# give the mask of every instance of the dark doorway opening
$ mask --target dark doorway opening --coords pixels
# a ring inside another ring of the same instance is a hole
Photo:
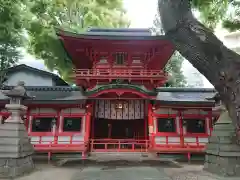
[[[147,133],[147,122],[145,119],[123,120],[101,119],[94,119],[92,125],[93,125],[92,130],[92,137],[94,144],[93,142],[92,148],[94,149],[111,150],[130,150],[138,149],[142,148],[146,146],[145,142],[146,142],[148,138]]]
[[[94,139],[143,139],[147,138],[145,136],[146,130],[145,123],[144,119],[130,120],[120,120],[102,119],[95,119],[94,126],[93,131],[94,129],[93,138]]]

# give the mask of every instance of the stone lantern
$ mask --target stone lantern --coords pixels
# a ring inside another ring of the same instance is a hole
[[[0,124],[0,178],[13,178],[17,176],[23,175],[23,174],[31,171],[35,168],[32,159],[32,155],[34,151],[33,147],[30,142],[24,123],[21,117],[27,111],[27,107],[21,104],[24,99],[31,98],[27,94],[24,86],[24,82],[20,81],[12,90],[6,90],[1,92],[10,99],[10,103],[5,106],[10,113],[10,117],[5,120],[4,124]]]
[[[220,111],[220,116],[213,127],[213,131],[206,148],[206,155],[205,159],[204,170],[218,175],[228,177],[226,176],[240,177],[240,146],[236,144],[237,138],[235,128],[232,123],[232,121],[227,110],[225,106],[221,100],[220,95],[217,93],[216,95],[208,100],[215,100],[215,106],[212,111]]]

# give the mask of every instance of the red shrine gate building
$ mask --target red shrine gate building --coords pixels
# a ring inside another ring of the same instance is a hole
[[[20,65],[8,69],[4,89],[10,89],[19,80],[25,81],[27,91],[31,95],[36,97],[32,100],[25,100],[24,104],[28,106],[28,110],[24,118],[29,136],[36,151],[48,153],[49,157],[55,153],[81,153],[83,158],[90,156],[94,152],[146,152],[159,154],[163,153],[176,153],[187,154],[189,158],[191,153],[203,153],[211,131],[212,125],[217,115],[212,113],[213,101],[206,100],[215,94],[215,89],[177,88],[169,88],[163,87],[166,82],[168,75],[162,70],[174,52],[173,45],[162,36],[152,36],[149,30],[143,29],[91,29],[84,33],[78,34],[62,31],[56,32],[64,48],[67,55],[74,65],[74,78],[77,86],[71,86],[54,74],[24,65]],[[1,118],[3,124],[9,114],[5,111],[4,106],[8,100],[0,94]]]

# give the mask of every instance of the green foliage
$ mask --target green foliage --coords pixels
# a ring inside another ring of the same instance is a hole
[[[185,76],[183,75],[182,68],[182,64],[184,60],[184,58],[177,52],[176,51],[166,65],[164,70],[169,74],[169,78],[167,84],[166,82],[165,86],[170,87],[185,87],[187,83],[186,80]]]
[[[57,70],[60,75],[67,81],[72,71],[73,66],[71,60],[67,56],[60,42],[56,36],[55,32],[55,28],[58,28],[78,33],[84,31],[90,27],[110,27],[108,28],[125,27],[129,25],[129,23],[125,17],[125,12],[122,6],[122,0],[30,0],[28,6],[30,10],[32,17],[30,22],[26,28],[29,34],[29,40],[30,44],[28,51],[39,59],[43,59],[48,69],[52,71]]]
[[[151,29],[154,34],[159,35],[164,35],[164,31],[162,27],[162,23],[158,14],[156,14],[153,22],[153,27]]]
[[[176,51],[168,62],[164,69],[169,75],[169,78],[165,86],[170,87],[185,87],[187,83],[186,80],[185,76],[183,75],[182,68],[182,64],[184,60],[184,58],[177,52]],[[161,21],[158,15],[156,15],[153,24],[152,31],[157,35],[163,35],[164,33],[163,29],[162,28]]]
[[[22,29],[24,21],[21,15],[25,7],[21,5],[23,4],[21,0],[0,0],[0,80],[1,86],[3,82],[5,77],[5,70],[10,67],[17,63],[20,57],[20,53],[18,49],[19,47],[23,45],[23,33]]]
[[[192,4],[192,7],[200,13],[200,20],[208,27],[213,30],[219,23],[225,28],[226,28],[231,31],[239,30],[240,24],[239,16],[240,14],[240,4],[239,0],[191,0]]]

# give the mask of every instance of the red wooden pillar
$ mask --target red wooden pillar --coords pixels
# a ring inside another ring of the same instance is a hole
[[[132,57],[131,51],[128,51],[127,54],[127,64],[129,68],[132,64],[132,60],[133,62]]]
[[[57,144],[58,142],[58,135],[57,135],[59,131],[60,126],[61,114],[61,110],[59,107],[57,110],[57,114],[55,126],[55,129],[53,129],[54,131],[54,144]]]
[[[84,141],[85,143],[89,141],[90,134],[91,118],[92,110],[92,106],[93,105],[89,104],[86,106],[86,110],[85,123],[85,132]]]
[[[177,117],[179,121],[180,135],[180,143],[181,147],[184,147],[184,133],[183,130],[184,132],[183,127],[183,123],[182,114],[181,110],[178,110]]]
[[[110,66],[110,69],[112,69],[114,62],[113,54],[114,53],[110,52],[108,54],[108,62]]]
[[[149,133],[150,147],[153,148],[154,144],[154,128],[153,115],[153,111],[152,104],[149,103],[148,106],[148,125]]]

